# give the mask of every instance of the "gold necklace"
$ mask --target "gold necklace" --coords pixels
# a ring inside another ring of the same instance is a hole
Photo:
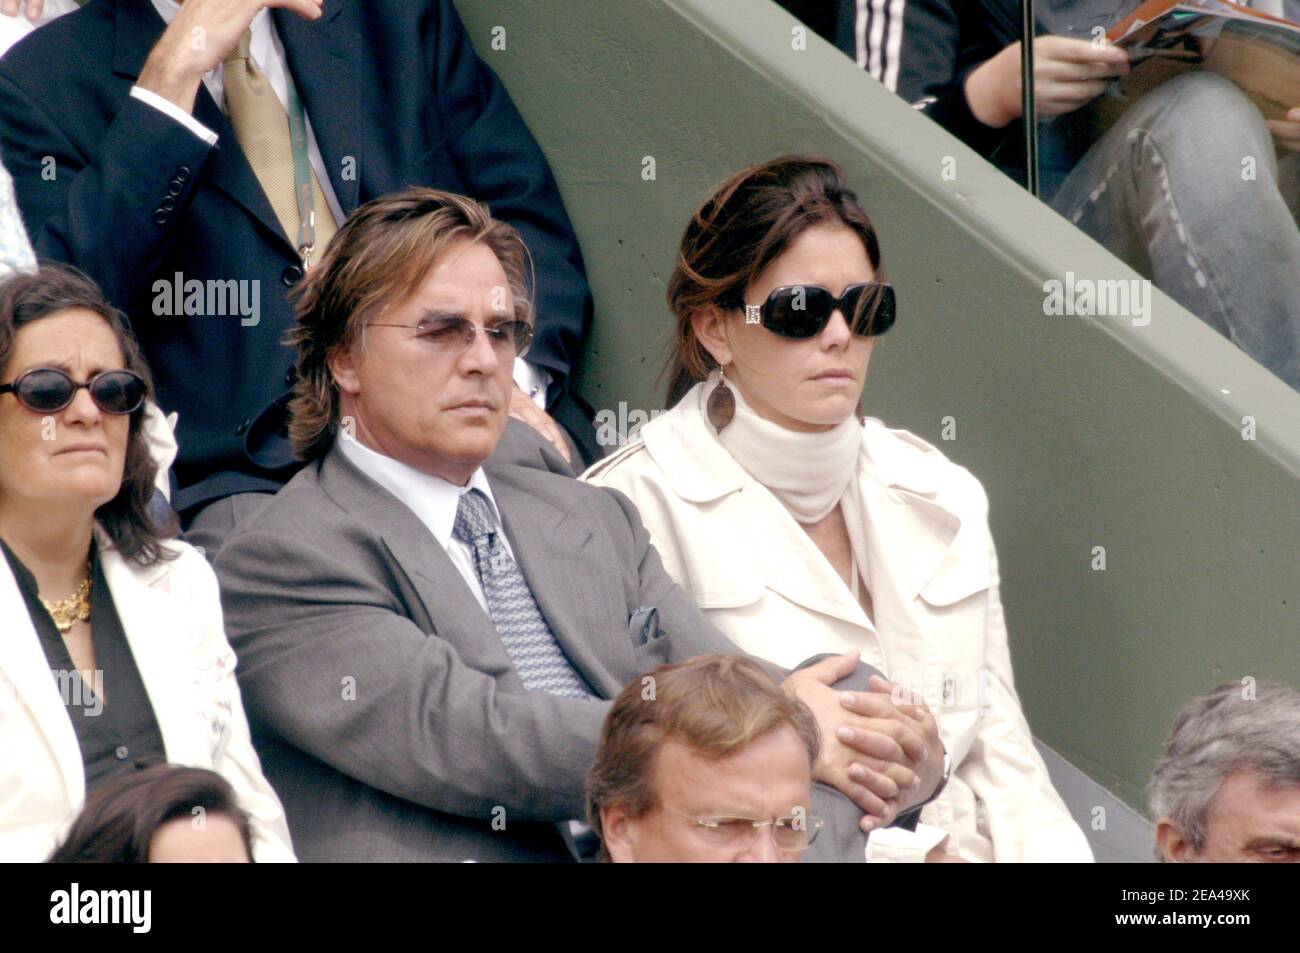
[[[62,600],[51,602],[38,595],[42,604],[50,615],[61,635],[66,635],[77,621],[89,621],[91,614],[90,594],[92,587],[92,579],[88,565],[87,574],[73,595]]]

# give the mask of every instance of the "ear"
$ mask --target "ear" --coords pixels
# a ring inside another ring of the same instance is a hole
[[[1168,816],[1163,816],[1156,822],[1155,839],[1157,848],[1168,863],[1186,863],[1196,860],[1194,848],[1178,823]]]
[[[612,805],[602,805],[600,809],[602,842],[614,863],[635,863],[635,853],[632,834],[635,823],[620,803]]]
[[[336,384],[342,393],[354,396],[359,393],[361,389],[353,355],[350,349],[332,354],[327,357],[327,366]]]
[[[718,306],[710,306],[692,313],[690,320],[695,336],[719,366],[726,366],[732,362],[733,356],[729,340],[727,316]]]

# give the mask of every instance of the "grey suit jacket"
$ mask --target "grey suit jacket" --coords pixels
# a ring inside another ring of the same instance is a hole
[[[558,823],[585,814],[584,787],[609,701],[579,702],[525,690],[492,624],[440,545],[408,508],[334,450],[299,473],[271,501],[230,535],[216,559],[228,637],[237,652],[239,685],[265,773],[284,804],[296,851],[303,861],[573,860]],[[513,419],[486,468],[512,548],[545,616],[570,660],[605,700],[654,667],[709,652],[737,652],[666,574],[632,503],[619,492],[577,482],[565,461],[531,429]],[[815,784],[812,807],[828,823],[804,861],[861,861],[865,842],[856,805],[830,787]],[[862,665],[836,688],[863,691],[872,668]],[[657,608],[657,626],[645,627],[645,607]]]
[[[258,513],[229,536],[216,560],[228,635],[237,655],[240,686],[267,776],[284,802],[296,848],[302,860],[553,860],[571,857],[554,823],[584,815],[584,787],[609,701],[576,701],[525,690],[496,631],[442,547],[405,505],[354,467],[336,447],[298,474]],[[511,546],[545,616],[570,660],[602,698],[613,698],[628,681],[657,666],[707,652],[736,652],[736,647],[710,625],[665,572],[633,505],[623,496],[541,468],[557,461],[518,441],[513,423],[507,439],[485,466]],[[647,633],[630,618],[646,605],[658,608],[658,630]]]

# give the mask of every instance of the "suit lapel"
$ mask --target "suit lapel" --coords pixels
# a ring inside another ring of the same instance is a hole
[[[503,470],[489,466],[488,476],[513,553],[555,637],[573,665],[602,697],[612,697],[623,687],[608,672],[635,670],[635,660],[622,630],[609,634],[610,618],[600,598],[616,581],[599,588],[599,563],[586,551],[593,532],[579,517],[518,486]],[[525,690],[495,627],[440,544],[407,506],[353,465],[335,445],[322,462],[319,479],[322,489],[349,513],[373,526],[414,588],[432,632],[441,633],[465,655],[473,651],[473,667],[520,692]],[[622,650],[626,656],[608,657]]]
[[[582,520],[578,511],[560,509],[544,498],[517,487],[509,478],[488,472],[501,514],[504,527],[517,561],[552,632],[571,663],[603,697],[612,698],[624,687],[609,672],[637,670],[634,656],[624,628],[610,633],[611,620],[600,597],[619,584],[616,578],[600,578],[601,564],[586,551],[594,533],[589,522]],[[601,654],[619,654],[618,658],[601,658]]]
[[[413,589],[426,617],[412,620],[423,629],[447,639],[474,667],[519,693],[525,690],[491,621],[440,544],[406,505],[355,467],[335,445],[322,462],[319,479],[322,490],[348,512],[373,527]]]
[[[362,24],[360,5],[339,0],[328,0],[321,19],[312,23],[287,10],[275,8],[271,13],[285,50],[288,68],[300,94],[332,186],[346,217],[358,206],[359,180],[357,173],[362,167],[362,139],[359,102]],[[345,156],[352,159],[353,175],[343,178]]]
[[[204,179],[241,207],[296,258],[297,252],[276,215],[263,189],[240,146],[234,129],[205,86],[200,84],[193,116],[218,135],[218,142],[207,166],[208,174]]]
[[[206,85],[200,82],[193,116],[219,136],[218,142],[205,169],[204,181],[222,192],[243,209],[296,258],[296,249],[285,233],[240,146],[232,126],[207,90]],[[114,73],[132,80],[137,78],[152,47],[165,28],[165,23],[148,0],[135,0],[116,4],[115,45],[113,63]]]
[[[7,560],[0,554],[0,619],[5,620],[6,629],[0,637],[0,696],[7,696],[24,703],[45,739],[62,775],[70,804],[80,805],[84,796],[84,769],[79,743],[15,578]]]

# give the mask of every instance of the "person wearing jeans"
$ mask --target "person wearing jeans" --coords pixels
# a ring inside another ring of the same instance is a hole
[[[1129,72],[1124,50],[1091,41],[1096,28],[1109,29],[1137,5],[1106,0],[1040,3],[1039,34],[1035,42],[1035,90],[1040,131],[1040,195],[1060,213],[1292,387],[1300,390],[1300,252],[1300,92],[1285,119],[1267,121],[1238,87],[1213,73],[1193,72],[1161,84],[1128,108],[1110,129],[1098,137],[1095,106],[1111,81]],[[1025,164],[1021,115],[1020,12],[1017,0],[840,0],[836,43],[863,68],[1013,177],[1023,181]],[[1300,0],[1255,0],[1250,7],[1300,22]]]

